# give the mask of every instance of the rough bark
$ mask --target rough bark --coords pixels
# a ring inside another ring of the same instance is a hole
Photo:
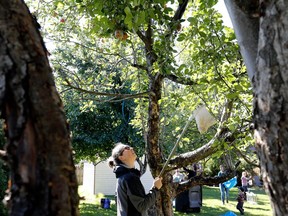
[[[162,158],[160,154],[159,144],[160,124],[160,110],[159,101],[161,98],[161,92],[163,80],[162,76],[159,74],[155,78],[150,81],[150,85],[149,89],[150,93],[149,98],[149,107],[148,132],[147,136],[148,152],[147,156],[149,165],[153,176],[158,176],[161,168],[158,164],[163,164]],[[165,203],[163,199],[159,199],[156,204],[157,208],[156,209],[156,215],[163,216],[162,210]],[[162,195],[163,195],[166,190],[164,185]],[[168,182],[164,178],[163,182]],[[163,196],[160,197],[163,198]],[[168,214],[163,214],[166,215]]]
[[[36,22],[32,17],[23,1],[19,0],[0,0],[0,99],[1,115],[5,122],[5,130],[7,139],[6,152],[7,162],[10,167],[10,174],[12,185],[10,190],[9,215],[14,216],[30,215],[35,216],[79,216],[78,205],[77,183],[70,144],[70,135],[59,95],[58,95],[42,38],[36,26]]]
[[[257,151],[260,158],[261,166],[265,189],[269,193],[273,211],[273,215],[288,215],[288,131],[288,64],[288,53],[287,49],[288,33],[288,15],[287,11],[288,5],[287,1],[278,0],[280,1],[261,1],[261,8],[263,12],[260,24],[259,45],[258,50],[257,72],[255,76],[254,91],[255,96],[254,107],[255,134]]]

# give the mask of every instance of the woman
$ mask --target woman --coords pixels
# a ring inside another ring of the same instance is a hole
[[[251,179],[247,177],[247,173],[248,172],[244,171],[242,173],[241,179],[241,183],[242,187],[244,190],[244,192],[247,192],[248,190],[248,180],[249,180]]]
[[[241,184],[244,191],[244,199],[246,202],[247,198],[248,186],[248,181],[251,179],[247,177],[247,172],[245,171],[242,172],[241,180]]]
[[[221,196],[221,200],[224,206],[225,202],[225,198],[226,196],[226,201],[228,204],[229,194],[229,189],[225,187],[226,186],[222,183],[219,184],[219,185]],[[218,176],[220,177],[224,175],[225,175],[225,167],[222,165],[220,165],[220,171],[218,172]]]
[[[155,178],[153,184],[153,188],[146,195],[145,190],[140,180],[140,171],[135,168],[135,161],[137,157],[132,147],[125,145],[121,143],[117,143],[112,151],[112,155],[109,160],[109,166],[115,169],[113,171],[116,175],[117,181],[116,186],[117,208],[117,216],[147,216],[147,210],[155,203],[156,199],[159,195],[159,190],[162,186],[162,178]]]

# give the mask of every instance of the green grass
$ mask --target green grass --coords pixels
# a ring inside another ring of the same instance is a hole
[[[220,200],[220,192],[218,187],[209,187],[205,186],[203,189],[203,205],[201,209],[201,213],[193,213],[185,214],[187,213],[174,212],[174,216],[182,216],[186,215],[193,216],[205,215],[210,216],[219,216],[224,214],[229,211],[231,211],[238,215],[240,215],[236,207],[237,202],[236,200],[237,192],[238,194],[237,188],[231,188],[230,193],[229,204],[222,205],[222,203]],[[115,203],[114,196],[105,196],[105,198],[109,198],[111,201],[110,209],[105,209],[101,208],[100,201],[104,196],[103,194],[93,195],[85,194],[80,185],[79,190],[80,196],[85,196],[85,200],[80,201],[80,216],[115,216],[117,215]],[[257,204],[252,204],[248,202],[244,202],[245,216],[271,216],[272,214],[269,198],[263,189],[253,188],[252,190],[257,196]]]

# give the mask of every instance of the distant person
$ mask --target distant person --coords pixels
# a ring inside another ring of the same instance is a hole
[[[183,167],[183,168],[188,174],[188,179],[189,179],[197,175],[197,164],[193,164],[192,167],[192,169],[187,169],[189,168]]]
[[[160,194],[159,190],[162,186],[162,178],[156,177],[153,183],[153,187],[146,195],[145,190],[140,180],[140,171],[134,168],[135,160],[138,158],[131,146],[120,143],[117,143],[113,150],[108,162],[110,167],[114,168],[113,172],[115,173],[117,179],[116,188],[117,212],[117,216],[147,216],[147,210],[155,203],[157,198]]]
[[[241,185],[244,191],[244,195],[245,195],[244,199],[247,200],[246,196],[246,192],[248,192],[248,181],[251,179],[247,177],[247,172],[245,171],[242,172],[241,181]]]
[[[189,203],[190,211],[193,212],[200,212],[200,209],[202,205],[202,186],[200,185],[196,185],[194,186],[189,188]],[[188,167],[183,167],[183,168],[187,173],[188,171],[188,179],[192,178],[196,176],[201,176],[202,174],[202,169],[200,164],[196,163],[194,164],[192,164],[192,168],[190,169],[186,168]]]
[[[184,180],[184,175],[178,170],[180,169],[177,169],[174,174],[173,177],[173,182],[175,183],[179,183]]]
[[[238,195],[236,199],[237,200],[237,204],[236,208],[239,210],[241,215],[244,215],[244,198],[245,194],[244,196],[244,191],[243,187],[238,187]]]
[[[258,177],[260,176],[256,175],[254,177],[254,181],[255,185],[259,187],[263,187],[263,181]]]
[[[228,202],[229,196],[229,189],[225,187],[226,186],[222,183],[220,183],[219,186],[220,191],[221,195],[221,200],[224,206],[225,202],[225,199],[228,204],[229,200]],[[220,177],[225,175],[226,174],[225,167],[222,165],[220,165],[220,171],[218,172],[218,176]]]
[[[248,181],[251,179],[247,177],[247,172],[245,171],[242,172],[241,181],[241,185],[244,190],[244,192],[247,192],[248,190]]]

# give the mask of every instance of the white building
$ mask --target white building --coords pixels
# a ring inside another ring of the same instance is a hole
[[[113,169],[111,169],[108,165],[106,161],[103,161],[95,165],[91,163],[85,162],[83,168],[83,189],[87,192],[91,194],[96,194],[101,193],[105,195],[114,195],[115,193],[116,179],[114,172],[113,174]],[[153,178],[150,171],[149,167],[147,165],[147,169],[145,173],[141,178],[141,181],[147,193],[151,188],[153,183]]]

